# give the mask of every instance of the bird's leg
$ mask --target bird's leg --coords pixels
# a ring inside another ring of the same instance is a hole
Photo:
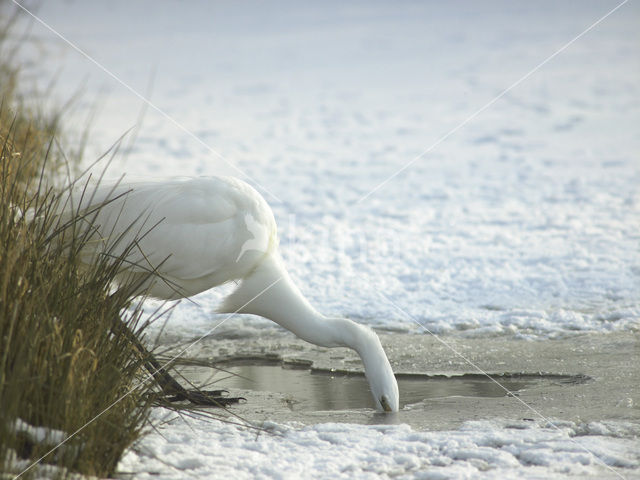
[[[203,390],[188,390],[181,386],[167,371],[160,363],[151,352],[148,351],[120,318],[117,318],[115,324],[119,331],[125,334],[125,335],[141,358],[144,366],[153,377],[162,390],[165,395],[167,395],[167,400],[171,402],[186,400],[196,405],[203,405],[219,407],[223,407],[230,404],[237,403],[245,398],[237,397],[222,397],[226,390],[201,391]]]

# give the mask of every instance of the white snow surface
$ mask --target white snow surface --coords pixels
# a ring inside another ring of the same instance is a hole
[[[291,479],[309,478],[358,479],[391,478],[442,479],[473,479],[562,478],[569,476],[620,478],[613,467],[622,468],[622,475],[639,468],[640,452],[637,447],[638,428],[615,422],[577,425],[570,422],[540,424],[528,422],[482,421],[468,422],[457,431],[422,432],[413,430],[407,425],[381,425],[371,426],[329,423],[307,426],[264,423],[266,433],[218,422],[192,420],[187,424],[177,417],[172,426],[145,440],[143,445],[127,454],[120,464],[121,471],[137,472],[136,479],[167,479],[180,477],[249,479],[258,478]]]
[[[640,320],[640,2],[630,1],[596,25],[620,1],[546,2],[188,2],[67,2],[40,3],[37,16],[102,66],[104,70],[37,22],[30,27],[36,42],[25,45],[22,55],[31,64],[22,88],[45,87],[55,73],[55,93],[60,105],[82,86],[84,93],[65,119],[65,126],[80,132],[93,112],[88,159],[96,158],[134,126],[106,174],[113,179],[126,172],[128,178],[234,174],[254,185],[272,206],[279,225],[283,257],[304,294],[323,313],[347,316],[375,327],[398,331],[502,335],[541,339],[581,332],[638,331]],[[606,464],[639,474],[637,435],[631,424],[559,424],[559,430],[543,424],[509,425],[501,421],[468,423],[456,432],[418,432],[409,427],[327,424],[306,426],[266,424],[271,435],[209,420],[174,421],[149,434],[122,462],[121,471],[137,471],[135,478],[522,478],[542,478],[591,475],[616,477],[582,447],[596,453]],[[204,334],[220,319],[213,312],[223,293],[211,290],[177,306],[163,333],[171,339]],[[230,319],[213,334],[242,336],[277,327],[269,322],[248,317]],[[142,95],[152,102],[143,115]]]
[[[283,256],[301,289],[321,312],[352,317],[377,327],[422,332],[417,322],[432,331],[552,336],[573,332],[637,329],[640,324],[640,48],[638,3],[630,1],[524,79],[529,73],[616,6],[619,2],[488,2],[453,5],[409,2],[397,7],[384,2],[343,3],[280,2],[276,5],[192,2],[188,8],[169,2],[71,2],[42,4],[38,16],[107,70],[108,74],[38,23],[31,28],[39,42],[30,55],[38,60],[33,82],[42,85],[54,75],[60,104],[83,86],[70,128],[84,129],[87,115],[95,110],[88,161],[98,157],[131,127],[138,126],[132,148],[115,159],[107,173],[109,178],[231,174],[244,178],[261,191],[273,209],[279,226]],[[209,292],[195,299],[203,308],[178,307],[173,316],[174,329],[208,327],[219,293]],[[153,102],[141,117],[143,102],[129,88]],[[277,328],[263,321],[259,328]]]

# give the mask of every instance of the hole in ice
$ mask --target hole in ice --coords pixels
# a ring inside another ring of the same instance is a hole
[[[342,410],[365,408],[374,408],[373,402],[365,376],[361,373],[315,369],[311,369],[308,364],[290,364],[264,359],[259,360],[255,359],[236,359],[216,366],[224,370],[217,372],[213,379],[215,388],[223,388],[231,390],[232,396],[241,395],[243,390],[279,393],[287,396],[291,409],[307,411]],[[418,403],[426,399],[453,397],[504,397],[510,395],[502,386],[513,394],[541,383],[577,384],[586,382],[589,377],[538,373],[532,374],[508,374],[491,375],[500,383],[500,386],[482,374],[445,375],[405,374],[396,374],[400,392],[400,406]],[[193,380],[201,375],[211,376],[211,368],[192,367],[188,376]]]

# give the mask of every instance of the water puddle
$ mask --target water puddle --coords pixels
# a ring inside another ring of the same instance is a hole
[[[225,371],[218,371],[212,376],[212,368],[190,366],[183,370],[192,381],[205,380],[204,376],[218,388],[229,389],[234,396],[246,391],[259,391],[283,394],[290,408],[294,410],[307,411],[345,410],[374,407],[367,381],[363,374],[346,372],[311,369],[307,366],[289,365],[278,362],[271,363],[264,361],[257,362],[253,360],[239,360],[229,363],[215,365]],[[451,376],[441,375],[407,374],[397,374],[401,402],[401,406],[419,403],[427,399],[454,397],[504,397],[541,384],[569,384],[584,383],[588,378],[580,376],[546,374],[504,374],[493,376],[499,384],[481,374],[468,374]]]

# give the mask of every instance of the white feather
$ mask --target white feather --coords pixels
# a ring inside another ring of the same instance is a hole
[[[74,191],[61,215],[70,217],[72,210],[86,216],[89,241],[81,254],[82,261],[90,265],[101,255],[120,256],[133,241],[136,247],[128,252],[120,276],[122,282],[133,279],[147,279],[136,293],[146,293],[162,299],[176,299],[190,296],[232,280],[241,280],[240,286],[223,302],[220,312],[257,314],[270,319],[308,342],[328,347],[348,347],[356,350],[362,359],[374,399],[379,409],[397,412],[399,404],[397,383],[388,360],[377,336],[372,330],[347,319],[324,317],[311,306],[291,280],[277,251],[277,231],[273,213],[261,195],[243,181],[228,177],[214,177],[156,182],[122,183]],[[157,275],[149,276],[149,270],[155,271]]]
[[[234,178],[214,177],[156,182],[122,183],[74,191],[71,201],[67,205],[67,215],[71,206],[77,211],[86,214],[93,230],[90,240],[81,255],[81,260],[88,264],[95,263],[97,255],[120,256],[135,239],[137,245],[126,255],[126,268],[121,279],[137,275],[143,276],[156,269],[160,276],[142,287],[152,296],[165,299],[188,297],[228,281],[242,278],[253,268],[260,257],[277,247],[277,231],[272,212],[262,197],[250,186]]]

